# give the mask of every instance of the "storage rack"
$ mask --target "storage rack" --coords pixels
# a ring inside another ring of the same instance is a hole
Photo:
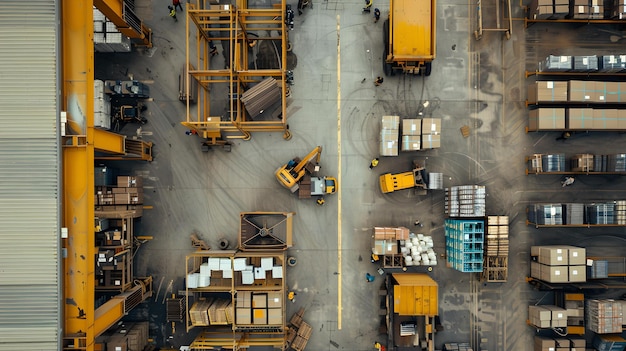
[[[527,219],[526,224],[535,226],[537,228],[548,227],[577,227],[581,228],[602,227],[621,227],[626,226],[626,200],[615,200],[613,201],[602,201],[594,203],[553,203],[555,204],[545,203],[531,204],[527,209]]]
[[[539,175],[549,174],[556,175],[626,175],[626,169],[622,166],[626,164],[626,154],[603,155],[583,154],[577,154],[571,157],[569,167],[565,161],[565,154],[534,154],[525,158],[527,164],[526,175],[532,174]],[[545,163],[553,164],[546,159],[559,157],[559,168],[556,170],[551,170],[555,168],[544,167]],[[625,169],[624,171],[597,171],[603,168],[610,169]]]
[[[485,232],[483,219],[445,219],[445,226],[446,250],[447,261],[448,265],[453,268],[462,272],[483,272],[483,254],[484,236]]]

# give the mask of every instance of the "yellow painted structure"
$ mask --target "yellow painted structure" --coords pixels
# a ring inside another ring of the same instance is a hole
[[[112,22],[116,25],[117,29],[124,35],[130,38],[138,39],[144,47],[152,47],[152,30],[144,24],[133,12],[131,8],[122,0],[93,0],[93,4]]]
[[[63,20],[61,26],[61,62],[62,68],[61,109],[67,113],[67,123],[62,145],[62,204],[63,208],[62,225],[68,229],[68,237],[61,243],[67,254],[63,262],[63,350],[94,350],[96,337],[121,318],[134,304],[127,302],[128,297],[143,300],[151,295],[151,278],[146,279],[139,285],[116,297],[96,310],[95,305],[95,273],[94,182],[94,155],[96,150],[119,155],[126,154],[124,136],[94,129],[94,62],[93,39],[93,1],[61,0],[60,5]],[[100,4],[121,3],[120,0],[114,1],[100,1]]]
[[[208,0],[196,0],[186,6],[186,54],[185,91],[190,91],[191,84],[199,84],[197,108],[191,108],[190,101],[186,99],[187,109],[187,118],[182,123],[186,128],[197,131],[200,136],[207,139],[208,145],[218,145],[223,138],[229,138],[249,140],[252,132],[282,132],[285,140],[291,139],[291,134],[287,127],[286,99],[289,88],[286,83],[287,51],[288,43],[285,24],[282,19],[285,12],[285,0],[280,1],[280,5],[269,8],[248,8],[247,0],[237,0],[235,5],[211,5]],[[231,97],[241,97],[249,86],[260,82],[269,77],[275,78],[282,92],[280,118],[269,120],[252,120],[248,117],[241,99],[237,98],[230,99],[227,117],[211,116],[211,104],[210,97],[211,85],[221,84],[226,86]],[[250,57],[249,48],[263,41],[272,41],[280,50],[279,69],[258,69],[249,67]],[[211,33],[219,33],[219,40],[228,41],[230,62],[227,68],[211,66],[210,42],[217,39],[211,37]],[[195,37],[195,50],[190,48]],[[222,137],[222,132],[226,132],[230,134]]]
[[[397,284],[394,284],[394,312],[402,316],[436,316],[438,313],[438,284],[426,274],[399,273],[391,275]]]
[[[436,0],[390,0],[389,22],[384,24],[389,38],[385,38],[386,50],[386,62],[401,69],[406,73],[419,73],[422,66],[435,60],[436,52]]]

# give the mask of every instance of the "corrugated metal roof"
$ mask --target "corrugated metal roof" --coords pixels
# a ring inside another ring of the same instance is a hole
[[[59,33],[56,0],[31,0],[27,1],[0,1],[0,292],[0,350],[59,350],[61,329],[60,296],[59,226],[60,210],[60,150],[58,136],[58,41]]]

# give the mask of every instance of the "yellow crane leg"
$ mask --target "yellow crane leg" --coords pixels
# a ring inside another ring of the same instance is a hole
[[[99,129],[94,129],[94,148],[99,151],[105,152],[109,154],[117,154],[124,155],[126,152],[125,142],[126,140],[126,136],[122,135]]]
[[[62,304],[64,319],[64,332],[63,349],[93,350],[95,337],[94,330],[94,304],[95,286],[94,281],[95,259],[94,212],[94,130],[93,126],[94,104],[94,60],[92,35],[93,31],[93,9],[91,1],[61,0],[62,21],[61,26],[63,83],[62,84],[62,110],[67,111],[68,125],[67,136],[82,136],[67,138],[63,144],[62,188],[63,224],[68,230],[68,237],[62,241],[66,254],[63,263],[63,295]]]
[[[92,4],[112,22],[116,25],[117,29],[124,35],[131,38],[140,39],[143,45],[148,47],[152,47],[152,32],[150,28],[144,25],[142,21],[133,13],[131,8],[127,7],[125,8],[124,0],[94,0]],[[131,17],[132,23],[134,26],[126,20],[126,16]]]

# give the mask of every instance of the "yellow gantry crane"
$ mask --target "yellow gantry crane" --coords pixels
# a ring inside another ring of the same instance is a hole
[[[63,227],[67,228],[67,235],[62,244],[64,249],[62,301],[64,320],[64,327],[63,350],[94,350],[96,337],[120,319],[131,308],[148,297],[151,291],[143,282],[110,300],[96,309],[94,303],[95,291],[94,174],[94,160],[96,151],[104,152],[123,159],[127,152],[126,140],[124,136],[94,128],[94,59],[93,36],[93,0],[61,0],[62,53],[61,57],[62,73],[61,131],[63,151],[62,182]],[[126,36],[138,39],[146,46],[151,46],[150,30],[134,17],[122,0],[94,0],[99,10],[109,17]]]

